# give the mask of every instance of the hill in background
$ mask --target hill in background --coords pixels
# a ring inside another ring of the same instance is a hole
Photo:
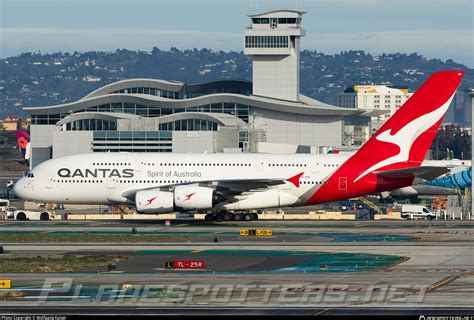
[[[22,106],[43,106],[71,102],[106,84],[120,80],[132,78],[151,78],[182,81],[192,83],[221,79],[251,79],[252,66],[250,58],[241,52],[227,52],[202,49],[179,50],[175,48],[165,51],[154,47],[151,52],[123,50],[112,52],[84,52],[43,54],[39,53],[26,53],[0,60],[0,90],[2,97],[0,104],[0,118],[13,114],[24,116]],[[408,54],[397,53],[374,56],[363,51],[345,51],[338,54],[329,55],[314,51],[304,50],[301,54],[301,93],[331,104],[336,104],[337,93],[342,92],[346,86],[354,84],[372,84],[407,85],[414,92],[430,74],[439,70],[462,69],[466,71],[461,90],[474,86],[474,70],[450,60],[428,59],[416,53]],[[459,94],[445,121],[468,124],[471,115],[470,100],[466,94]]]

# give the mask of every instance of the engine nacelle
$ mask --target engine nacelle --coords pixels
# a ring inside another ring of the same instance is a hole
[[[170,213],[174,211],[173,200],[173,192],[162,191],[159,189],[151,189],[149,190],[144,190],[136,192],[135,201],[138,214],[139,213]]]
[[[184,209],[192,210],[199,209],[208,209],[213,207],[214,192],[214,188],[203,187],[195,185],[181,185],[175,187],[174,192],[174,202],[175,206]]]
[[[220,205],[223,209],[230,210],[260,209],[261,208],[272,208],[290,206],[296,204],[300,202],[299,198],[291,194],[275,189],[271,189],[264,191],[260,192],[256,192],[245,196],[236,196],[239,200],[235,202],[229,203],[224,203]]]

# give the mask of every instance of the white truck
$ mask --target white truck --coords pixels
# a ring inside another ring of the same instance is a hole
[[[431,212],[426,206],[420,205],[402,205],[401,213],[401,217],[408,220],[419,219],[424,219],[431,220],[436,218],[436,217],[435,213]]]
[[[49,218],[54,218],[54,214],[47,211],[38,211],[18,210],[14,207],[9,207],[6,212],[7,214],[7,219],[12,220],[24,221],[29,220],[47,221],[51,219]]]

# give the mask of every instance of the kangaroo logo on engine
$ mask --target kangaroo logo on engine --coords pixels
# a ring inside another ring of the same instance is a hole
[[[125,169],[121,170],[115,169],[108,169],[104,168],[98,169],[84,169],[86,170],[78,169],[74,169],[62,168],[58,170],[58,176],[65,178],[73,178],[77,177],[86,178],[111,178],[115,177],[120,178],[130,178],[134,177],[134,169]]]

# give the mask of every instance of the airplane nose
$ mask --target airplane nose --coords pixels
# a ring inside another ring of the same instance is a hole
[[[24,178],[22,178],[16,182],[13,187],[13,191],[16,196],[20,198],[24,198],[25,194],[24,182]]]

